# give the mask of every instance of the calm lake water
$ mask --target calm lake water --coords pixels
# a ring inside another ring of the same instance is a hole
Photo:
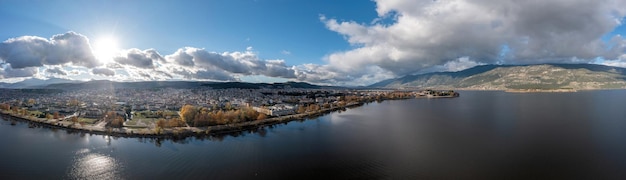
[[[114,138],[98,135],[72,134],[65,131],[40,128],[29,128],[25,122],[12,126],[10,121],[0,119],[0,179],[241,179],[430,179],[434,178],[477,179],[532,179],[543,178],[626,179],[626,90],[611,90],[570,93],[542,93],[522,94],[499,92],[461,92],[461,98],[445,99],[412,99],[375,103],[301,122],[296,121],[255,132],[247,132],[238,135],[200,139],[190,138],[180,141],[127,138]]]

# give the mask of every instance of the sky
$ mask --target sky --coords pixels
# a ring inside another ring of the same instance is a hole
[[[318,84],[354,86],[371,84],[383,80],[411,74],[439,71],[456,71],[484,64],[590,63],[626,67],[626,21],[626,0],[530,0],[526,1],[506,0],[402,0],[346,1],[326,0],[304,1],[274,0],[230,0],[182,1],[160,0],[81,1],[49,0],[34,1],[26,0],[0,0],[0,82],[15,82],[30,78],[60,78],[76,80],[104,79],[118,81],[152,81],[181,80],[271,82],[300,81]]]

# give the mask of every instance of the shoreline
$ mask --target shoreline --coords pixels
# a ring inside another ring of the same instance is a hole
[[[508,89],[510,90],[505,90],[505,92],[512,93],[540,93],[545,92],[554,93],[571,92],[576,92],[579,90],[571,89]]]
[[[134,128],[130,127],[116,128],[104,127],[101,122],[91,125],[86,125],[82,126],[77,123],[66,121],[52,120],[16,115],[6,111],[0,110],[0,116],[5,117],[5,121],[20,121],[29,123],[29,128],[40,126],[45,128],[60,129],[70,132],[86,133],[96,135],[103,135],[116,137],[135,138],[177,139],[182,139],[190,137],[204,137],[218,135],[224,135],[258,129],[282,123],[286,123],[292,121],[318,117],[330,113],[348,108],[358,107],[374,101],[368,102],[356,102],[348,104],[344,106],[321,109],[318,111],[267,118],[268,119],[243,122],[233,124],[199,127],[184,127],[164,128],[159,131],[155,128]],[[411,98],[401,98],[399,99],[384,99],[387,100],[402,100]]]

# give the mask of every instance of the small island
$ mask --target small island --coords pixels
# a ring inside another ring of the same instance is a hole
[[[459,93],[452,90],[444,90],[440,91],[432,90],[424,90],[417,93],[417,97],[437,98],[450,98],[459,97],[460,95]]]
[[[125,89],[103,90],[85,89],[66,91],[6,89],[0,103],[0,113],[5,119],[14,122],[19,120],[28,122],[30,127],[40,126],[96,134],[126,137],[182,138],[192,136],[202,136],[237,132],[262,128],[266,126],[297,120],[316,117],[334,111],[339,111],[369,103],[401,99],[458,97],[459,93],[452,91],[437,91],[433,90],[415,91],[381,90],[310,89],[289,88],[283,89],[241,89],[237,88],[225,89],[198,88],[186,89],[160,88],[162,89]]]

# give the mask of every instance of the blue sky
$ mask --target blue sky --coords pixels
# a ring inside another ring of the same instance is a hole
[[[289,58],[288,64],[320,63],[324,55],[349,48],[349,44],[343,40],[342,36],[325,28],[324,23],[319,20],[319,14],[367,23],[376,17],[375,2],[340,1],[324,0],[316,1],[260,0],[222,0],[200,1],[137,1],[45,1],[25,1],[1,2],[0,22],[13,28],[0,28],[0,40],[27,35],[47,37],[69,31],[73,31],[92,38],[111,34],[117,38],[120,48],[135,48],[144,49],[153,48],[164,54],[173,53],[178,48],[188,46],[205,48],[211,51],[241,51],[251,46],[265,58]],[[289,51],[290,55],[285,55],[282,51]]]
[[[0,40],[4,41],[0,49],[0,81],[10,82],[27,78],[107,79],[123,81],[164,80],[201,80],[265,82],[289,80],[338,85],[365,85],[389,78],[422,72],[459,70],[481,64],[502,63],[506,64],[559,63],[601,63],[617,66],[626,66],[626,41],[621,37],[626,31],[624,20],[626,3],[612,0],[574,0],[567,3],[499,1],[488,2],[459,0],[443,1],[382,0],[368,1],[343,1],[321,0],[312,1],[254,0],[169,1],[163,0],[102,1],[0,1]],[[110,60],[101,60],[97,42],[113,38],[116,54],[107,56]],[[48,49],[36,51],[40,40]],[[506,53],[502,55],[502,47],[507,47]]]

